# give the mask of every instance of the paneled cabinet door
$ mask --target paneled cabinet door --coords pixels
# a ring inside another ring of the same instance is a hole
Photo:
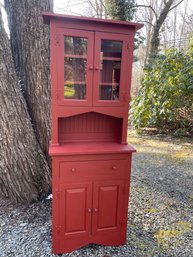
[[[104,181],[102,182],[98,182],[94,183],[93,194],[93,205],[92,228],[92,233],[93,235],[98,234],[103,234],[107,232],[116,232],[120,230],[122,225],[122,221],[125,195],[125,189],[124,182],[122,181]]]
[[[89,235],[91,230],[91,217],[92,211],[91,207],[92,201],[92,183],[80,183],[82,184],[66,185],[61,185],[61,191],[59,203],[59,218],[61,230],[63,234],[64,238],[75,238]]]
[[[58,44],[55,44],[56,54],[58,56],[52,56],[52,59],[57,61],[53,66],[57,67],[53,73],[53,77],[56,73],[57,95],[57,102],[61,105],[84,106],[88,106],[92,105],[92,89],[93,67],[93,60],[94,38],[94,33],[89,31],[84,31],[72,29],[58,29],[57,32],[56,37],[58,37]]]

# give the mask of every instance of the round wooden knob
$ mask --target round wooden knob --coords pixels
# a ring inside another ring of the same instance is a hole
[[[89,69],[92,70],[93,70],[93,66],[90,66]]]
[[[97,66],[96,65],[95,70],[99,70],[99,67]]]
[[[113,170],[117,170],[117,167],[116,166],[112,166],[112,167]]]
[[[75,168],[71,168],[71,172],[75,172],[77,170]]]

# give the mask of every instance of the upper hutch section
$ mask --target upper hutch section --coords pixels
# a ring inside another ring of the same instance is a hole
[[[101,106],[105,107],[109,106],[113,107],[127,105],[130,88],[130,73],[133,53],[134,35],[136,30],[142,27],[142,24],[121,21],[98,19],[91,18],[70,16],[51,13],[44,13],[44,20],[46,24],[50,22],[51,28],[51,52],[52,74],[52,98],[56,105],[77,106]]]
[[[43,13],[45,23],[50,24],[51,44],[51,82],[52,116],[52,145],[61,145],[70,142],[118,142],[123,144],[127,144],[127,130],[131,75],[133,56],[134,37],[136,30],[142,27],[142,24],[120,21],[63,15],[51,13]]]

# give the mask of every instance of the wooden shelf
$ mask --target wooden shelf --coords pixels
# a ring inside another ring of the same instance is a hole
[[[64,86],[69,85],[69,84],[72,85],[76,84],[81,85],[86,85],[86,82],[84,81],[68,81],[64,83]]]
[[[121,58],[117,57],[104,57],[100,60],[114,61],[121,61]]]
[[[76,58],[80,59],[78,58],[83,59],[87,59],[87,56],[83,55],[78,55],[68,54],[64,54],[64,57],[72,58]]]
[[[100,82],[100,86],[119,86],[119,83],[115,83],[105,82]]]
[[[136,151],[132,146],[127,144],[123,145],[119,143],[111,142],[103,142],[101,145],[101,142],[89,143],[85,143],[79,142],[81,143],[68,143],[62,144],[58,146],[54,146],[50,145],[49,150],[49,154],[52,156],[63,155],[75,155],[80,154],[78,155],[87,154],[94,154],[101,153],[99,154],[123,153],[127,153],[136,152]]]

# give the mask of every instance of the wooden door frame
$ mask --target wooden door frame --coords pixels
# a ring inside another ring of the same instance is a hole
[[[125,104],[126,102],[126,97],[127,93],[126,90],[128,81],[127,76],[125,72],[125,67],[129,66],[128,65],[130,54],[129,56],[127,45],[128,47],[128,35],[112,33],[96,32],[95,33],[95,47],[94,60],[94,64],[95,72],[94,70],[93,89],[93,105],[96,106],[121,106]],[[122,48],[121,67],[119,91],[119,99],[118,101],[114,100],[99,100],[99,91],[100,73],[99,75],[100,69],[98,69],[100,66],[100,60],[101,42],[103,39],[106,40],[118,41],[122,41],[123,43]]]
[[[57,58],[57,64],[56,62],[58,72],[57,73],[57,83],[58,99],[58,103],[59,105],[72,106],[91,106],[92,104],[92,92],[93,70],[93,60],[94,38],[94,32],[89,31],[75,30],[77,29],[56,28],[56,33],[59,38],[59,42],[61,42],[58,47],[57,50],[57,56],[54,58]],[[73,99],[64,99],[64,38],[65,34],[67,36],[87,38],[88,40],[87,61],[86,82],[86,98],[85,100]]]

